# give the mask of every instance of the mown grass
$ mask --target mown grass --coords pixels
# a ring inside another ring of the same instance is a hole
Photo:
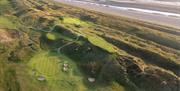
[[[77,43],[81,45],[84,43],[84,42],[80,40],[75,40],[78,38],[79,39],[77,35],[76,38],[73,38],[69,36],[67,36],[57,32],[51,32],[46,34],[47,39],[54,41],[59,40],[67,41],[70,42]]]
[[[31,75],[32,73],[32,69],[36,69],[37,73],[31,76],[37,81],[37,77],[41,75],[45,76],[46,80],[45,82],[40,82],[37,84],[45,83],[46,84],[51,88],[51,91],[57,91],[61,90],[66,91],[96,91],[100,89],[86,87],[83,81],[85,80],[83,80],[85,76],[81,73],[79,68],[78,68],[74,62],[78,60],[72,60],[62,54],[59,54],[47,51],[42,51],[38,53],[31,59],[29,64],[28,64],[30,67],[29,71]],[[74,28],[70,30],[74,30],[79,33],[80,33],[89,41],[87,45],[81,46],[77,45],[78,47],[77,51],[76,48],[76,44],[74,47],[73,45],[69,47],[68,48],[69,52],[77,58],[77,54],[79,58],[80,56],[82,60],[86,64],[87,60],[94,61],[94,59],[97,63],[95,64],[98,64],[97,60],[103,60],[103,58],[109,61],[106,56],[108,56],[108,53],[106,51],[110,52],[113,53],[117,51],[115,46],[102,38],[93,33],[90,27],[95,27],[91,23],[83,21],[78,18],[68,17],[64,17],[64,19],[60,22],[61,24],[66,26],[66,25],[72,28]],[[76,40],[74,38],[70,38],[65,35],[54,32],[50,33],[47,33],[46,36],[48,39],[53,40],[63,39],[68,41],[69,42]],[[111,22],[111,18],[109,18],[110,20],[104,23],[104,22],[100,20],[102,24],[101,25],[105,24],[109,27],[119,30],[121,30],[122,26],[129,27],[131,27],[124,24],[124,20],[122,23],[117,23],[122,25],[116,25],[115,23]],[[146,36],[146,33],[139,33],[139,30],[136,34],[136,29],[125,28],[123,28],[125,33],[129,33],[132,32],[132,35],[135,36],[134,34],[140,35],[138,37],[142,36],[143,39],[145,34]],[[67,73],[62,71],[62,67],[63,63],[67,63],[70,64],[70,67]],[[123,91],[125,89],[118,84],[113,84],[111,88],[116,88],[112,90],[112,91],[122,90]],[[22,1],[22,4],[28,2],[32,4],[29,4],[35,6],[40,6],[39,2],[29,0],[27,1]],[[30,22],[31,20],[32,22],[32,18],[36,20],[36,18],[30,17],[29,17],[29,21],[25,21],[29,24],[36,25],[36,23]],[[2,25],[6,27],[11,27],[9,23],[5,22],[2,22]],[[111,91],[111,90],[107,89],[107,87],[102,87],[101,91]],[[135,52],[132,54],[143,53],[142,56],[145,53],[138,50]],[[149,40],[153,37],[154,37],[154,33],[152,33],[153,35],[152,37],[144,38],[148,40]],[[118,49],[128,50],[127,46],[126,45],[125,49],[121,48]],[[9,18],[7,18],[9,22],[14,21]],[[45,16],[45,14],[43,14],[38,16],[38,17]],[[46,22],[48,23],[44,25],[47,26],[50,22]],[[85,51],[90,48],[89,52]],[[110,23],[115,26],[108,26],[111,24]],[[129,29],[130,29],[129,32],[125,32]],[[101,49],[107,50],[105,51],[102,51]],[[24,15],[25,11],[21,14]],[[15,23],[13,27],[12,25],[13,28],[15,26],[16,27]],[[135,50],[134,46],[132,49]],[[33,91],[38,91],[36,90],[30,90]],[[42,27],[38,25],[36,26],[40,27]],[[123,43],[123,48],[125,44]],[[152,60],[154,60],[154,55]],[[34,16],[32,15],[34,14],[30,15],[29,16]],[[173,42],[171,42],[172,44],[173,46]],[[46,21],[51,21],[49,20],[47,19],[48,20]],[[83,30],[80,32],[78,31]],[[23,86],[25,85],[20,84]],[[38,87],[38,85],[37,86],[34,87]],[[92,46],[92,51],[91,49]],[[72,55],[67,55],[70,56]]]
[[[88,23],[81,20],[77,18],[68,17],[64,17],[62,22],[65,24],[71,24],[83,26],[83,27],[86,26],[86,27],[90,25],[89,23],[88,25]]]
[[[58,73],[60,68],[59,67],[58,63],[58,59],[54,57],[48,57],[48,55],[44,54],[40,54],[42,53],[38,54],[33,58],[31,59],[30,66],[38,71],[38,73],[46,76],[52,76],[50,75],[55,76],[56,73]]]
[[[74,29],[77,30],[78,33],[84,37],[88,39],[88,41],[94,45],[107,51],[111,53],[113,53],[117,52],[116,47],[109,43],[107,41],[100,37],[95,34],[91,33],[93,31],[88,29],[92,29],[89,27],[94,27],[94,25],[88,22],[80,20],[81,19],[69,17],[64,17],[62,21],[65,25],[77,25],[81,26],[81,29],[75,28],[77,27],[73,28],[75,27],[69,27]]]
[[[101,48],[111,53],[113,53],[117,52],[116,47],[113,45],[109,43],[105,40],[103,38],[96,36],[98,35],[94,35],[90,34],[92,35],[86,35],[87,39],[88,37],[89,42],[96,46]]]
[[[74,62],[74,61],[70,59],[64,55],[63,54],[59,54],[52,52],[44,51],[42,51],[36,54],[30,61],[28,64],[30,67],[29,71],[31,75],[33,73],[32,69],[37,69],[38,73],[37,71],[36,75],[32,75],[32,77],[36,80],[39,75],[44,76],[46,79],[45,83],[47,83],[51,90],[52,91],[90,91],[104,91],[105,88],[109,90],[107,91],[115,91],[113,90],[122,91],[126,91],[125,88],[120,85],[116,83],[110,84],[109,86],[103,87],[99,86],[99,84],[97,83],[90,83],[85,79],[87,79],[85,75],[82,74],[80,70]],[[62,69],[64,63],[68,63],[69,65],[69,70],[66,72],[65,73]],[[42,83],[41,81],[40,83]]]
[[[53,32],[49,33],[47,33],[46,36],[48,39],[53,40],[63,39],[67,41],[72,41],[74,40],[70,38],[59,33]]]
[[[14,88],[14,89],[17,89],[19,91],[19,85],[24,89],[21,91],[61,91],[59,90],[68,91],[96,91],[96,89],[94,88],[90,88],[86,87],[84,83],[84,79],[86,80],[88,79],[83,77],[85,77],[80,71],[80,70],[73,61],[75,61],[68,58],[64,55],[45,51],[40,51],[42,52],[37,53],[30,61],[28,65],[31,68],[27,70],[30,72],[28,73],[32,74],[32,70],[36,68],[37,72],[35,75],[31,75],[31,77],[35,78],[32,81],[35,81],[33,82],[31,82],[31,78],[26,78],[27,73],[21,72],[27,67],[20,67],[20,63],[15,66],[18,67],[19,65],[19,69],[16,69],[14,68],[18,75],[16,79],[15,77],[15,80],[18,80],[17,88]],[[76,18],[65,18],[63,22],[66,24],[78,26],[81,25],[79,26],[87,27],[91,25],[86,22],[84,22]],[[12,28],[16,28],[17,26],[13,19],[6,17],[2,16],[2,18],[0,18],[0,25],[4,26],[2,27]],[[49,39],[52,40],[62,39],[70,41],[74,41],[75,40],[66,36],[52,32],[54,33],[49,33],[45,36]],[[95,35],[92,37],[86,37],[90,40],[89,41],[95,44],[99,42],[102,42],[99,44],[95,46],[97,46],[101,48],[103,48],[104,45],[108,45],[108,43],[99,37],[99,38]],[[70,66],[70,68],[68,72],[63,72],[62,70],[62,66],[64,62],[68,63]],[[45,76],[46,80],[45,82],[37,82],[37,77],[42,75]],[[42,89],[41,90],[41,86],[43,83],[45,87],[47,83],[51,90],[43,90],[46,88],[42,86],[44,88]],[[114,49],[110,47],[108,47],[104,49],[107,50],[111,52]],[[10,78],[13,78],[12,75]],[[8,78],[7,78],[8,81],[10,79]],[[20,80],[22,81],[19,82],[19,80]],[[29,19],[32,20],[32,18]],[[36,84],[33,84],[35,82]],[[31,83],[32,83],[32,85],[30,85]],[[8,89],[8,88],[9,87],[5,88]],[[13,89],[13,86],[12,88],[10,89]]]
[[[58,39],[59,36],[57,34],[51,33],[47,33],[46,36],[49,40],[54,40]]]
[[[47,82],[53,91],[60,91],[58,90],[63,89],[63,91],[86,91],[84,90],[88,88],[86,88],[83,83],[83,76],[80,72],[76,65],[74,64],[72,60],[68,58],[64,55],[59,55],[55,53],[48,52],[42,51],[33,57],[29,63],[30,68],[32,68],[29,70],[36,69],[38,71],[35,77],[36,80],[37,78],[37,76],[42,75],[46,78]],[[68,71],[69,72],[65,72],[61,69],[63,68],[63,63],[67,63],[71,66],[70,67]],[[29,72],[32,73],[32,71]]]

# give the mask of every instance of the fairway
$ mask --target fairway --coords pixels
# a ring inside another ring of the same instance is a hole
[[[78,30],[78,32],[82,33],[80,34],[87,38],[89,42],[96,46],[101,48],[111,53],[113,53],[117,52],[116,47],[113,45],[107,42],[107,41],[100,37],[94,34],[93,34],[89,32],[93,32],[93,30],[91,30],[87,29],[94,26],[94,25],[88,22],[83,21],[77,18],[68,17],[64,17],[63,22],[63,23],[68,24],[73,24],[82,26],[84,27],[80,29],[84,31],[82,31]],[[54,38],[49,36],[49,39],[55,39],[55,36]]]
[[[90,25],[86,22],[79,20],[81,19],[69,17],[64,17],[63,23],[68,24],[74,24],[84,26],[88,26]]]
[[[49,33],[46,34],[47,39],[52,40],[65,39],[63,40],[69,41],[73,41],[73,39],[69,37],[63,35],[59,33],[53,32]]]
[[[113,53],[117,52],[116,47],[113,45],[109,43],[102,38],[96,35],[91,35],[93,34],[89,35],[86,35],[87,39],[88,37],[89,42],[90,42],[94,45],[99,47],[111,53]]]

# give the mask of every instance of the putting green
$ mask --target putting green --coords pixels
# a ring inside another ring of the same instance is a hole
[[[44,76],[49,86],[52,90],[53,91],[61,91],[63,88],[63,91],[84,91],[88,88],[84,85],[83,81],[84,77],[79,70],[75,63],[70,59],[64,55],[62,54],[53,53],[53,52],[42,51],[38,53],[30,60],[30,62],[28,64],[30,68],[30,74],[34,73],[33,72],[33,69],[36,69],[37,71],[38,72],[34,75],[31,76],[35,78],[33,79],[37,79],[39,75],[40,76]],[[69,66],[68,72],[65,72],[62,70],[63,66],[64,63],[68,63],[70,67]]]
[[[38,74],[46,76],[55,76],[57,73],[58,75],[58,73],[60,69],[60,67],[58,63],[59,61],[58,57],[53,56],[49,56],[48,52],[42,52],[38,54],[32,58],[29,64],[31,68],[37,70]]]
[[[47,33],[46,36],[49,40],[54,40],[58,39],[58,36],[55,34],[51,33]]]

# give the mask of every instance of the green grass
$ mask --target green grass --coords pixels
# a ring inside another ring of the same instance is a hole
[[[13,12],[10,4],[8,0],[0,0],[0,27],[3,28],[16,28],[17,22],[18,21],[14,19],[13,15],[11,15],[11,12]]]
[[[1,0],[0,3],[0,4],[2,8],[6,5],[8,4],[8,0]],[[3,7],[3,5],[4,5],[4,6]]]
[[[47,81],[47,82],[53,91],[59,91],[63,89],[65,91],[84,91],[86,88],[84,84],[83,83],[83,76],[80,72],[77,67],[73,62],[72,60],[68,58],[64,55],[59,55],[55,53],[48,52],[42,51],[33,57],[29,63],[30,68],[30,73],[32,73],[31,69],[36,69],[38,72],[35,77],[36,80],[38,75],[42,75],[46,77]],[[70,68],[68,72],[64,72],[62,71],[63,63],[67,62],[70,66]]]
[[[0,0],[0,16],[2,14],[9,9],[10,9],[10,6],[8,0]]]
[[[68,17],[64,17],[63,23],[72,24],[80,24],[85,23],[79,20],[79,19]]]
[[[94,45],[99,47],[111,53],[117,52],[116,47],[113,45],[107,42],[107,41],[100,37],[96,35],[91,35],[93,34],[89,35],[86,35],[87,39],[88,37],[89,42],[90,42]]]
[[[78,40],[76,41],[75,42],[76,39],[71,38],[67,36],[65,36],[59,33],[53,32],[49,33],[46,34],[47,39],[51,40],[55,40],[62,39],[66,41],[73,42],[74,41],[74,42],[79,44],[81,45],[85,42],[81,41]]]
[[[68,41],[72,41],[74,40],[70,38],[59,33],[53,32],[49,33],[48,34],[47,32],[46,37],[51,40],[63,39]]]
[[[13,24],[11,20],[5,17],[0,16],[0,27],[15,28],[15,24]]]
[[[124,87],[119,84],[115,82],[112,82],[111,87],[112,85],[112,89],[116,91],[116,90],[121,91],[126,91]]]
[[[106,41],[102,38],[94,34],[90,33],[91,31],[92,33],[92,30],[88,30],[87,31],[88,27],[93,27],[93,25],[87,22],[85,22],[77,18],[68,17],[64,17],[62,22],[67,25],[75,24],[78,25],[83,26],[82,30],[84,31],[80,31],[78,28],[78,32],[82,34],[80,35],[82,35],[88,39],[89,41],[90,42],[94,45],[103,49],[111,53],[117,52],[116,48],[114,48],[116,47]],[[55,39],[55,38],[56,37],[52,38]]]
[[[104,88],[110,89],[107,91],[115,91],[113,90],[121,91],[125,91],[124,87],[123,87],[116,83],[113,83],[112,85],[104,87],[103,88],[98,86],[98,83],[92,83],[84,84],[87,83],[86,78],[87,80],[86,76],[83,75],[77,66],[73,61],[74,60],[69,59],[69,58],[62,54],[53,53],[53,52],[42,51],[38,53],[30,60],[30,61],[28,64],[30,68],[29,71],[31,75],[32,73],[32,69],[36,69],[38,72],[35,76],[33,75],[31,76],[35,78],[36,80],[39,75],[43,75],[46,79],[47,80],[46,82],[51,90],[52,91],[101,91],[100,88],[103,91]],[[62,71],[62,68],[64,63],[68,63],[70,66],[69,70],[66,72]],[[97,90],[98,89],[100,90]]]
[[[39,73],[40,74],[47,76],[54,76],[58,73],[60,68],[58,64],[58,60],[59,62],[58,58],[54,57],[48,57],[49,56],[45,54],[41,54],[41,52],[39,55],[35,55],[37,56],[31,59],[32,60],[31,63],[31,67],[37,70]],[[46,57],[44,56],[48,56]]]
[[[70,24],[79,25],[84,27],[85,25],[86,27],[90,26],[90,23],[86,22],[85,22],[77,18],[68,17],[64,17],[63,21],[61,22],[65,24]]]
[[[53,33],[47,33],[46,36],[49,40],[55,40],[59,38],[59,36],[57,34]]]

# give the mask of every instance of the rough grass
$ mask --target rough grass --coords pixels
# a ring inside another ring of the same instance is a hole
[[[101,48],[111,53],[113,53],[117,52],[116,47],[109,43],[107,41],[100,37],[95,34],[91,33],[93,31],[88,29],[90,29],[90,27],[94,27],[94,25],[90,23],[83,21],[77,18],[68,17],[64,17],[63,21],[62,22],[66,25],[70,25],[68,24],[72,25],[73,24],[82,26],[81,29],[78,29],[77,32],[81,34],[79,35],[81,35],[88,39],[90,43],[91,43],[96,46]],[[75,29],[77,29],[76,27]],[[72,29],[72,26],[71,27]]]
[[[0,27],[13,28],[15,28],[15,24],[14,23],[13,24],[11,20],[5,17],[0,16]]]
[[[3,62],[0,62],[0,78],[3,78],[4,74],[4,72],[5,66]],[[4,87],[3,89],[4,84],[4,80],[2,79],[0,79],[0,91],[4,91]],[[0,57],[0,59],[1,59],[1,58]]]
[[[180,64],[179,63],[178,61],[172,60],[162,56],[157,53],[152,52],[148,50],[142,48],[136,47],[135,46],[122,41],[111,38],[105,37],[105,39],[109,42],[110,42],[120,48],[124,50],[128,53],[137,57],[142,58],[145,62],[150,63],[154,65],[156,65],[165,69],[170,70],[176,74],[177,75],[179,75],[179,73],[177,69],[178,69]]]
[[[166,34],[169,32],[159,32],[156,30],[152,30],[148,28],[145,28],[133,23],[133,21],[127,21],[126,19],[112,18],[109,16],[98,14],[91,12],[91,14],[86,16],[90,16],[89,19],[94,19],[92,18],[97,17],[97,26],[94,24],[87,21],[80,20],[81,16],[78,16],[77,12],[78,13],[86,15],[85,11],[80,9],[70,8],[65,8],[63,11],[64,6],[60,7],[54,5],[48,4],[42,1],[30,0],[21,0],[23,1],[15,0],[11,0],[17,11],[14,11],[19,14],[18,18],[22,18],[23,24],[25,23],[29,26],[35,26],[36,30],[44,29],[48,30],[48,27],[54,26],[54,19],[60,15],[56,12],[62,12],[66,15],[62,20],[57,20],[60,25],[65,26],[74,33],[80,33],[84,38],[81,37],[85,43],[84,45],[76,45],[76,43],[67,46],[63,51],[67,52],[68,57],[65,55],[47,51],[41,51],[36,54],[30,61],[28,65],[30,68],[25,67],[21,67],[21,65],[17,64],[16,67],[11,67],[14,68],[19,67],[19,69],[16,69],[18,82],[20,82],[20,85],[24,90],[21,91],[61,91],[59,90],[68,91],[119,91],[117,90],[124,91],[124,87],[120,86],[119,83],[114,83],[110,85],[99,88],[95,86],[103,83],[96,84],[89,87],[83,82],[87,82],[87,78],[80,70],[74,62],[76,62],[81,65],[85,64],[89,61],[91,62],[95,62],[95,66],[99,64],[98,62],[107,61],[111,61],[107,52],[113,53],[121,50],[125,51],[131,55],[135,56],[144,60],[150,59],[148,61],[154,62],[149,64],[153,64],[160,61],[161,61],[158,66],[163,68],[165,66],[172,68],[176,66],[167,63],[170,62],[165,63],[161,56],[157,55],[161,53],[158,49],[156,53],[151,53],[151,51],[145,51],[142,48],[145,45],[138,45],[141,47],[137,48],[136,44],[140,44],[138,40],[133,42],[133,41],[127,43],[123,42],[117,45],[113,44],[113,40],[108,41],[97,35],[100,34],[108,35],[111,33],[105,33],[101,31],[95,30],[98,25],[104,27],[100,29],[107,27],[115,30],[114,34],[118,33],[117,31],[122,31],[124,35],[129,34],[145,40],[144,43],[149,46],[148,48],[153,47],[155,50],[155,46],[150,45],[148,42],[150,41],[158,44],[163,46],[170,47],[175,49],[179,49],[179,47],[175,45],[180,43],[175,41],[176,37],[179,41],[179,37],[170,34]],[[2,3],[4,7],[8,6],[8,0],[1,0],[0,3],[0,14],[4,16],[0,16],[0,27],[15,28],[18,26],[14,21],[16,21],[6,14],[2,13],[8,10],[4,8],[1,8]],[[48,41],[47,46],[51,46],[51,42],[56,42],[58,46],[61,45],[58,40],[62,41],[66,43],[71,42],[75,40],[76,36],[70,37],[62,33],[51,32],[46,34],[46,38],[54,41]],[[25,68],[27,68],[32,77],[36,84],[30,81],[28,77],[26,78],[27,73],[25,71],[22,75],[21,72]],[[70,63],[70,68],[68,72],[63,72],[62,67],[63,63]],[[33,44],[25,44],[25,43],[18,42],[21,46],[19,46],[15,49],[19,50],[23,45],[25,49]],[[45,76],[46,81],[44,82],[37,81],[37,77],[41,75]],[[21,52],[17,51],[21,56],[26,57],[22,54],[26,53],[26,51]],[[32,73],[32,69],[36,69],[37,72],[34,76]],[[118,37],[120,40],[124,40],[124,36]],[[90,71],[86,69],[80,68],[85,71],[90,73]],[[128,37],[127,40],[133,40],[132,37]],[[11,81],[12,76],[10,76],[10,79],[6,78]],[[51,89],[52,90],[46,89],[46,86]],[[44,41],[39,41],[37,36],[38,43]],[[0,68],[0,77],[2,72]],[[55,9],[58,11],[54,11],[51,9]],[[113,32],[110,30],[105,30],[104,31],[108,31]],[[70,56],[74,56],[70,58],[74,60],[69,59]],[[69,15],[64,12],[69,12]],[[118,69],[117,74],[119,71],[120,75],[121,73]],[[0,91],[1,89],[1,82],[0,84]],[[72,15],[74,17],[68,17]],[[142,82],[137,84],[143,84]],[[45,6],[46,8],[40,7]],[[25,31],[27,29],[22,29]],[[121,35],[119,34],[116,35],[119,36]],[[89,41],[87,43],[86,39]],[[61,10],[57,10],[58,9],[63,9]],[[29,40],[25,40],[29,42]],[[124,52],[120,52],[121,54]],[[169,53],[172,54],[172,52]]]
[[[12,37],[11,36],[7,31],[8,30],[2,29],[0,29],[0,35],[1,33],[0,38],[0,43],[5,43],[13,41]]]
[[[115,90],[122,91],[126,91],[124,87],[115,82],[113,82],[112,85],[112,89]]]
[[[116,83],[114,83],[108,86],[104,87],[98,86],[98,84],[96,83],[89,83],[87,80],[86,76],[83,75],[75,63],[70,59],[64,55],[63,54],[59,54],[52,52],[42,51],[36,54],[30,61],[28,64],[30,67],[29,71],[31,75],[32,73],[32,69],[37,69],[38,72],[37,73],[34,77],[34,75],[31,76],[35,79],[37,79],[37,76],[42,75],[46,78],[46,82],[51,89],[51,91],[59,91],[63,89],[63,91],[102,91],[100,90],[104,91],[105,89],[105,88],[109,90],[107,91],[115,91],[113,90],[122,91],[126,91],[125,88],[120,85]],[[69,68],[68,72],[64,72],[62,69],[64,63],[68,63],[70,67]]]
[[[17,19],[16,21],[14,16],[13,18],[12,12],[13,14],[12,8],[8,0],[0,0],[0,28],[16,28],[18,24],[17,21]]]
[[[0,15],[7,11],[9,8],[10,10],[10,6],[8,0],[0,0]]]

